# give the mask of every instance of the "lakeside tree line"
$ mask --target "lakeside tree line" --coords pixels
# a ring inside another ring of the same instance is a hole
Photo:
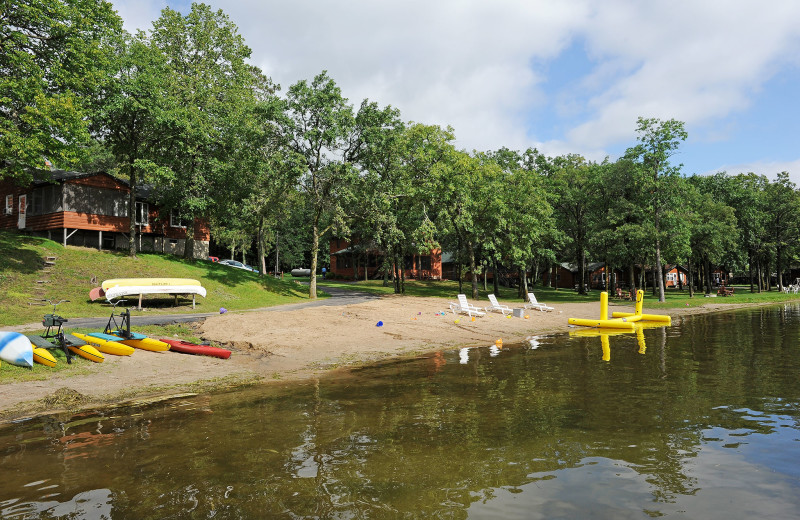
[[[617,160],[591,161],[575,153],[550,158],[535,150],[466,151],[456,148],[453,128],[402,120],[399,110],[367,100],[352,105],[326,71],[290,86],[284,92],[248,60],[252,52],[225,13],[196,2],[187,15],[166,7],[150,30],[128,34],[110,4],[101,0],[9,0],[0,15],[0,176],[23,183],[48,161],[58,168],[110,172],[131,184],[131,212],[139,185],[154,184],[162,206],[178,210],[188,224],[187,237],[193,237],[193,216],[210,218],[213,240],[234,250],[253,249],[263,275],[277,247],[286,266],[309,260],[312,273],[309,296],[316,297],[316,269],[330,237],[356,238],[355,252],[381,251],[398,293],[403,291],[403,258],[438,248],[451,253],[476,298],[479,272],[516,272],[521,296],[531,282],[556,263],[569,262],[579,266],[579,279],[587,280],[586,265],[589,259],[629,272],[628,286],[640,287],[643,281],[633,265],[651,268],[659,296],[663,301],[666,264],[688,265],[691,276],[710,290],[710,270],[716,266],[749,277],[753,290],[770,289],[774,272],[780,289],[788,281],[782,275],[800,254],[800,194],[785,171],[772,180],[752,173],[688,176],[671,159],[687,136],[683,122],[640,117],[636,123],[637,143]],[[131,218],[130,255],[136,255],[135,218]],[[194,245],[187,239],[186,252],[190,256]]]

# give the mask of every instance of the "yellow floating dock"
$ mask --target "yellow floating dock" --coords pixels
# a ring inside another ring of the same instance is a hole
[[[610,320],[608,314],[608,292],[600,292],[601,315],[599,319],[568,318],[568,323],[571,325],[609,329],[622,329],[630,331],[635,331],[637,322],[656,322],[662,325],[671,325],[671,318],[667,315],[645,314],[642,311],[644,290],[638,290],[636,294],[635,313],[617,312],[613,312]]]

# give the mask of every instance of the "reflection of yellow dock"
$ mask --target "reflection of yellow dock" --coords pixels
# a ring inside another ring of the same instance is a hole
[[[634,331],[607,329],[583,329],[585,330],[570,331],[569,335],[575,337],[600,337],[601,343],[603,361],[610,361],[611,355],[609,337],[619,335],[630,334]],[[645,340],[643,330],[647,328],[664,327],[662,323],[657,324],[649,323],[635,323],[635,330],[637,341],[639,347],[638,354],[645,354],[646,350]]]
[[[601,306],[600,319],[591,319],[569,318],[568,323],[572,325],[606,329],[620,329],[630,331],[635,331],[637,322],[657,322],[658,326],[662,326],[671,324],[671,319],[668,315],[642,314],[643,300],[643,290],[638,290],[636,300],[635,309],[635,313],[614,312],[610,320],[608,316],[608,292],[601,292],[600,300]]]

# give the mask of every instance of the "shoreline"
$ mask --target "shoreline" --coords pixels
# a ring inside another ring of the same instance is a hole
[[[526,310],[527,318],[509,318],[494,312],[472,319],[464,315],[454,316],[445,299],[389,295],[358,303],[296,309],[245,311],[212,316],[194,324],[200,336],[232,350],[234,354],[227,360],[168,352],[137,351],[131,356],[106,356],[105,363],[86,363],[81,372],[66,377],[55,374],[49,379],[1,384],[4,399],[0,403],[0,424],[47,414],[74,413],[82,409],[112,407],[257,384],[300,381],[325,376],[336,377],[336,370],[346,370],[389,359],[414,357],[456,348],[493,345],[500,338],[507,346],[522,343],[526,338],[564,333],[575,329],[567,324],[567,317],[595,317],[599,312],[598,302],[559,304],[553,312]],[[673,317],[702,314],[763,305],[759,304],[708,304],[699,307],[666,309],[648,308],[645,312],[667,314]],[[632,310],[633,305],[610,302],[612,310]],[[521,306],[519,302],[502,302],[513,308]]]

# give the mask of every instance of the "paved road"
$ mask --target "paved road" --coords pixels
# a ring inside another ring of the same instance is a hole
[[[325,287],[324,291],[332,297],[299,303],[282,305],[256,309],[250,309],[244,312],[262,311],[275,312],[289,311],[311,307],[328,306],[339,306],[360,303],[381,298],[374,294],[337,288]],[[131,325],[164,325],[176,323],[195,322],[219,314],[215,313],[201,313],[166,315],[131,315]],[[107,317],[101,318],[69,318],[68,322],[64,324],[64,328],[104,328],[108,321]],[[35,330],[41,327],[41,323],[20,326],[2,327],[0,330]]]

